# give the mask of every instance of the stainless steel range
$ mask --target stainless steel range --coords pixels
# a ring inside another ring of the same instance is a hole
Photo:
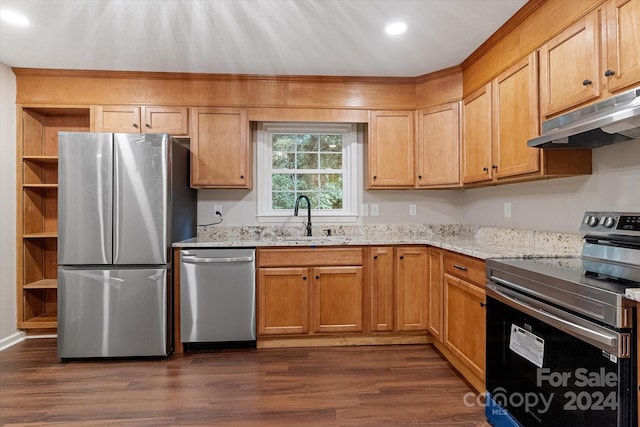
[[[624,296],[640,289],[640,213],[586,212],[580,228],[584,241],[581,257],[497,259],[487,259],[487,358],[486,381],[488,394],[486,413],[489,422],[497,426],[637,426],[637,394],[636,303]]]

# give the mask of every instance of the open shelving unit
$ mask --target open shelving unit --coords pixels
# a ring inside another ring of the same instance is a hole
[[[17,282],[17,326],[21,329],[31,330],[35,329],[50,330],[57,328],[57,238],[58,194],[58,131],[90,131],[90,107],[41,108],[18,106],[18,133],[17,232]]]

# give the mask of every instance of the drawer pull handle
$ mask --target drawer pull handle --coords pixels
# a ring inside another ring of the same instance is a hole
[[[592,81],[588,79],[586,79],[582,82],[583,86],[588,86],[592,84]]]
[[[458,265],[454,265],[455,268],[463,271],[467,271],[467,268],[463,266]]]
[[[604,74],[606,77],[610,77],[614,75],[615,75],[615,71],[610,69],[609,69],[607,70],[606,70]]]

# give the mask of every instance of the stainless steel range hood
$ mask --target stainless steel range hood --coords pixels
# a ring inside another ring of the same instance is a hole
[[[594,148],[602,146],[640,138],[640,88],[636,88],[603,101],[587,106],[544,122],[542,126],[542,135],[528,141],[528,146],[539,148]]]

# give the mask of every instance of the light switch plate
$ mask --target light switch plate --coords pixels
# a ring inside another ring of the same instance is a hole
[[[367,204],[361,204],[360,211],[360,215],[364,217],[367,216],[369,216],[369,205]]]
[[[370,207],[370,215],[373,216],[378,216],[379,214],[379,206],[376,202],[376,204],[371,204]]]
[[[507,218],[511,218],[512,214],[511,204],[510,202],[506,202],[505,204],[504,202],[504,217]]]
[[[409,207],[409,215],[411,216],[415,216],[416,214],[416,205],[414,204],[410,204]]]

